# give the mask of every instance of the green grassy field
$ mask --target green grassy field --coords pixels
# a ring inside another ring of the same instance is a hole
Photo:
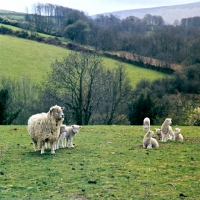
[[[15,20],[24,21],[25,17],[25,13],[12,11],[4,10],[0,9],[0,16],[3,17],[9,18]]]
[[[50,150],[46,150],[45,154],[41,155],[40,152],[34,152],[26,126],[0,126],[0,188],[1,192],[0,199],[104,199],[126,199],[149,200],[186,199],[195,200],[199,199],[200,193],[200,159],[199,155],[200,147],[199,143],[200,127],[183,126],[181,131],[185,139],[183,143],[175,141],[164,143],[159,142],[160,149],[142,149],[142,140],[145,133],[142,130],[142,126],[83,126],[82,130],[75,136],[74,141],[75,147],[72,149],[68,148],[57,150],[55,155],[50,155]],[[156,126],[151,126],[152,131]]]
[[[23,39],[4,35],[0,35],[0,71],[1,76],[9,77],[14,78],[18,78],[23,76],[27,77],[27,76],[31,78],[34,83],[39,83],[50,69],[51,63],[55,62],[56,59],[61,61],[64,57],[68,55],[70,51],[69,50],[51,45],[40,43],[33,41]],[[143,69],[139,67],[129,64],[124,64],[129,77],[133,85],[143,78],[145,78],[149,80],[153,80],[159,78],[167,77],[168,75],[158,72],[147,69]],[[117,65],[117,61],[107,58],[103,58],[103,62],[105,67],[109,69],[114,69]]]

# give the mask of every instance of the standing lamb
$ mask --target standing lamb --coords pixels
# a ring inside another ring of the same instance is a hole
[[[143,131],[147,131],[150,130],[150,120],[147,116],[145,119],[144,117],[143,124]]]
[[[60,135],[58,140],[55,146],[55,149],[59,149],[59,144],[62,148],[66,147],[74,147],[73,142],[73,137],[79,132],[82,127],[78,125],[74,125],[70,126],[69,127],[63,124],[60,127]],[[66,141],[65,144],[64,146],[64,141]],[[69,143],[69,146],[68,145]]]
[[[156,139],[152,138],[154,134],[154,132],[150,130],[146,133],[146,134],[143,139],[143,148],[158,148],[159,146],[159,145]]]
[[[181,129],[177,128],[175,128],[174,132],[175,136],[175,140],[179,141],[183,141],[184,138],[183,137],[181,133]]]
[[[167,141],[169,137],[170,131],[170,126],[169,128],[170,124],[171,126],[172,120],[171,118],[166,118],[164,122],[161,127],[162,142],[167,142]]]
[[[31,138],[34,144],[34,147],[35,151],[38,151],[38,143],[40,144],[41,154],[44,154],[45,141],[46,142],[50,144],[51,151],[51,154],[54,154],[55,152],[54,148],[55,144],[58,139],[60,132],[60,126],[62,123],[64,119],[64,115],[63,113],[64,107],[61,107],[56,105],[52,107],[51,107],[48,113],[41,113],[33,115],[29,118],[28,123],[28,131]]]

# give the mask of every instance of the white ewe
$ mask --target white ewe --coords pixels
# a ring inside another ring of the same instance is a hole
[[[175,140],[179,141],[183,141],[184,138],[183,137],[181,133],[181,129],[177,128],[175,128],[174,132],[175,136]]]
[[[145,119],[144,117],[143,124],[143,131],[147,131],[150,130],[150,120],[147,116]]]
[[[143,139],[143,148],[158,148],[159,146],[159,145],[156,139],[152,138],[154,134],[154,132],[150,130],[145,134],[145,135]]]
[[[59,144],[62,148],[67,147],[74,147],[73,142],[73,137],[79,132],[82,127],[77,125],[72,125],[68,127],[68,126],[62,124],[60,127],[60,135],[58,140],[55,146],[55,149],[59,149]],[[65,141],[65,146],[64,144]]]
[[[60,132],[60,126],[62,123],[64,119],[64,115],[63,113],[64,107],[61,107],[56,105],[52,107],[51,107],[48,113],[41,113],[33,115],[29,118],[28,123],[28,131],[31,138],[34,144],[34,148],[36,152],[38,149],[38,143],[40,144],[41,154],[43,154],[44,150],[45,142],[49,143],[50,145],[51,150],[51,154],[54,154],[55,152],[54,148],[55,144],[58,139]]]
[[[167,142],[168,138],[169,138],[170,130],[170,126],[172,122],[172,119],[170,118],[166,118],[161,127],[162,142]]]

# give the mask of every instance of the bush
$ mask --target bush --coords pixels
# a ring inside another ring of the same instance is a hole
[[[195,126],[200,126],[200,107],[196,107],[198,108],[195,108],[191,115],[189,117],[188,121],[188,125]]]

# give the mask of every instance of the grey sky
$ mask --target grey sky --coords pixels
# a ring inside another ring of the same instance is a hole
[[[27,7],[29,11],[30,14],[32,5],[39,2],[42,3],[49,3],[71,8],[83,11],[87,14],[90,15],[99,14],[109,12],[125,10],[141,8],[146,8],[155,7],[166,6],[183,4],[192,3],[198,2],[199,1],[191,0],[170,0],[166,1],[156,0],[16,0],[5,0],[0,2],[0,9],[15,11],[20,12],[25,12]]]

